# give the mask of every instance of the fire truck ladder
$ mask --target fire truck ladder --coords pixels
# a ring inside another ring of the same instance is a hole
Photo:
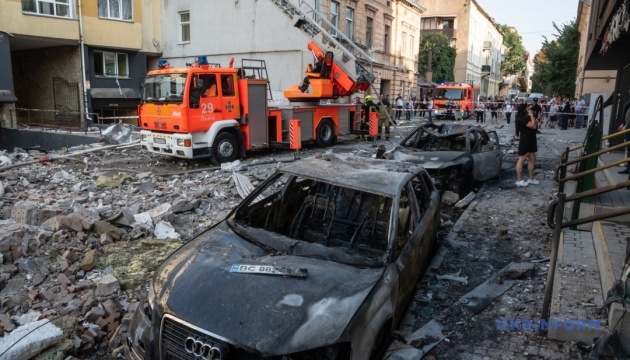
[[[265,60],[249,59],[242,59],[241,64],[242,76],[246,78],[258,79],[267,80],[267,85],[268,99],[273,100],[273,96],[270,87],[269,79]]]
[[[374,81],[373,66],[373,59],[362,50],[350,39],[331,23],[327,20],[325,15],[321,13],[312,7],[304,0],[271,0],[281,11],[293,21],[295,27],[299,28],[306,35],[321,48],[330,51],[334,54],[334,61],[343,68],[348,75],[355,83],[364,84],[372,84]],[[348,44],[345,47],[341,42]],[[292,2],[297,1],[297,5]],[[369,70],[364,66],[368,66]]]

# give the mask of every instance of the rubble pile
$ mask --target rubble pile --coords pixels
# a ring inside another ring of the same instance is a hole
[[[0,199],[0,335],[21,331],[30,324],[47,319],[58,325],[65,334],[54,338],[54,346],[45,352],[54,358],[64,359],[69,355],[79,357],[120,353],[130,320],[142,297],[143,289],[155,269],[168,255],[199,233],[222,220],[241,199],[232,171],[237,171],[255,186],[273,172],[276,164],[270,161],[260,166],[241,165],[223,170],[219,167],[189,171],[175,161],[158,169],[173,168],[177,170],[165,175],[140,170],[131,159],[139,158],[152,167],[154,161],[136,154],[130,156],[123,150],[107,150],[106,155],[92,153],[81,159],[68,159],[45,162],[32,161],[46,156],[43,152],[18,150],[4,155],[13,166],[5,172],[0,166],[0,181],[5,192]],[[50,345],[49,340],[36,350],[40,352]],[[97,168],[113,165],[118,168]]]

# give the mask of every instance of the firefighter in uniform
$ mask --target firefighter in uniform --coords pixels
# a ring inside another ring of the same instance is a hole
[[[369,128],[370,117],[370,113],[377,113],[378,109],[377,105],[373,102],[372,97],[371,95],[367,95],[366,97],[365,95],[365,103],[361,106],[364,111],[364,119],[361,126],[362,130],[368,130]],[[366,139],[370,137],[366,135]]]

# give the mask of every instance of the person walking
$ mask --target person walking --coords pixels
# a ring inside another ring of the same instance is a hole
[[[428,99],[427,109],[429,118],[428,123],[433,123],[432,119],[434,102],[433,99],[434,98],[430,95]]]
[[[381,94],[381,99],[378,104],[378,135],[377,139],[382,139],[382,131],[383,125],[385,128],[385,140],[389,140],[390,136],[390,121],[388,116],[391,112],[391,104],[386,98],[384,94]]]
[[[402,111],[404,106],[404,102],[400,94],[399,94],[395,100],[396,104],[396,111],[395,120],[399,120],[402,114]]]
[[[577,128],[581,128],[583,127],[584,117],[584,113],[586,108],[586,104],[584,100],[583,96],[580,96],[578,101],[576,105],[576,114],[577,112],[576,126]]]
[[[569,125],[570,119],[571,105],[568,99],[569,98],[565,98],[563,108],[560,110],[562,114],[562,125],[561,130],[567,130],[567,128],[570,124]]]
[[[513,110],[513,106],[511,101],[507,102],[506,103],[504,113],[505,113],[506,121],[508,125],[510,125],[511,119],[511,115]]]
[[[498,124],[498,111],[497,113],[498,107],[497,109],[498,103],[497,105],[496,99],[490,99],[489,103],[489,107],[491,115],[491,124]]]
[[[476,107],[475,106],[476,119],[476,123],[483,123],[483,117],[485,109],[484,106],[483,102],[480,100],[479,102],[478,100]]]
[[[533,104],[526,107],[526,114],[517,121],[517,124],[520,128],[520,138],[518,152],[519,157],[516,166],[517,181],[516,184],[517,187],[524,187],[530,185],[536,185],[540,182],[534,178],[534,172],[536,160],[537,145],[536,132],[538,125],[538,121],[533,111]],[[522,177],[522,170],[526,159],[528,160],[528,180],[524,181]],[[523,104],[519,106],[519,111],[521,106],[524,107],[527,105]]]
[[[413,111],[414,104],[413,106],[413,100],[409,99],[408,99],[406,103],[406,107],[405,118],[407,121],[411,120],[411,116]]]
[[[555,129],[556,124],[557,120],[558,107],[557,103],[553,100],[552,100],[549,113],[550,123],[550,128]]]
[[[520,127],[519,123],[521,120],[526,114],[526,110],[527,106],[522,99],[518,99],[517,104],[517,113],[515,117],[515,127],[516,131],[515,134],[515,138],[520,139]]]

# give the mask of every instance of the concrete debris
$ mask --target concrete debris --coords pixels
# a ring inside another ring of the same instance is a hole
[[[62,341],[64,337],[62,330],[46,319],[37,321],[19,327],[6,336],[0,339],[0,352],[3,358],[15,360],[28,360],[35,356],[50,346]]]
[[[117,174],[107,175],[103,174],[98,177],[96,181],[96,185],[100,187],[104,187],[113,188],[118,187],[124,184],[127,179],[129,179],[128,174],[124,173],[119,173]]]
[[[98,280],[96,283],[97,284],[95,292],[95,296],[99,297],[103,297],[107,296],[112,295],[120,291],[120,285],[117,278],[110,274],[107,274]]]
[[[531,263],[511,263],[505,270],[505,276],[510,279],[522,279],[530,277],[534,274],[535,264]]]
[[[463,208],[467,206],[473,201],[476,196],[476,193],[474,192],[470,192],[468,195],[455,204],[455,207],[458,208]]]
[[[122,123],[118,123],[110,126],[101,133],[105,141],[110,144],[121,144],[130,143],[132,140],[132,129],[130,125]]]
[[[442,194],[441,201],[442,203],[446,205],[451,206],[455,205],[459,200],[459,195],[451,191],[446,191]]]
[[[466,286],[467,284],[468,286],[468,278],[466,277],[460,277],[461,270],[460,270],[456,272],[457,273],[442,275],[436,275],[437,280],[447,280],[459,282]]]
[[[65,183],[69,183],[76,182],[77,180],[76,176],[73,175],[63,170],[61,170],[53,174],[52,178],[49,182],[55,184]]]
[[[175,240],[179,239],[180,235],[176,232],[174,228],[171,224],[167,222],[161,221],[156,226],[154,233],[156,239],[171,239]]]
[[[22,326],[36,321],[39,320],[42,314],[38,311],[30,310],[29,312],[23,315],[19,316],[13,316],[12,319],[16,323],[20,326]]]
[[[7,166],[9,166],[13,164],[13,161],[8,157],[3,155],[1,156],[0,157],[0,167]]]
[[[222,163],[221,166],[221,170],[225,172],[229,172],[240,171],[242,167],[241,164],[240,160],[235,160],[235,161],[227,163]]]

